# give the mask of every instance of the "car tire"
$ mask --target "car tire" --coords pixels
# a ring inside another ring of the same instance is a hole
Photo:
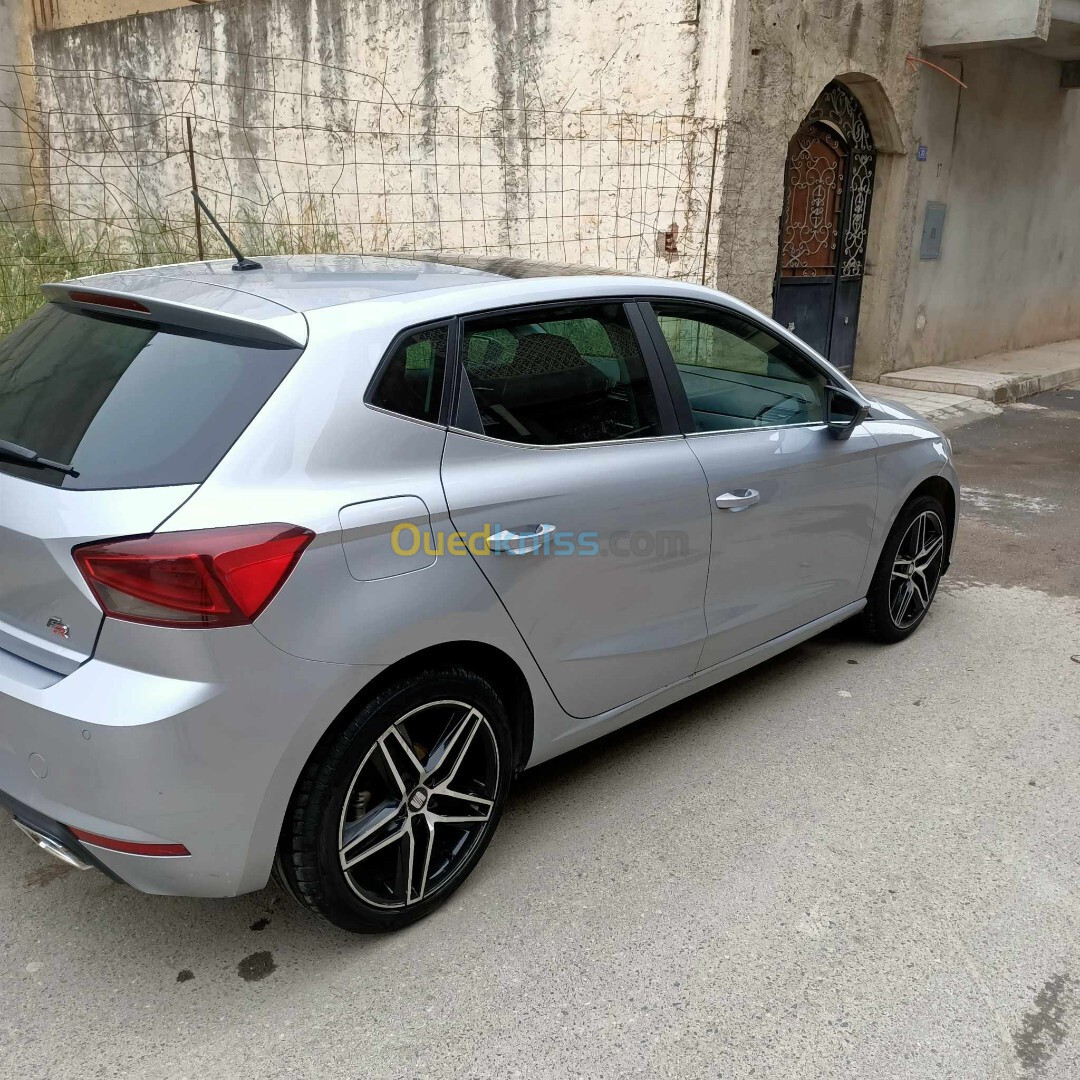
[[[284,823],[274,871],[288,892],[302,905],[349,932],[378,932],[399,929],[427,915],[459,887],[482,857],[505,806],[513,763],[509,719],[497,691],[484,677],[463,668],[447,666],[424,670],[380,690],[320,744],[301,775]]]
[[[940,501],[932,496],[924,495],[909,501],[898,516],[886,540],[867,595],[867,604],[861,615],[862,626],[870,638],[883,643],[899,642],[912,634],[924,619],[936,594],[949,544],[949,527],[946,513]]]

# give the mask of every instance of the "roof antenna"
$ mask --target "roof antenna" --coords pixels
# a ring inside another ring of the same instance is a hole
[[[243,271],[261,269],[262,265],[255,261],[244,257],[215,217],[200,195],[197,189],[193,188],[192,193],[195,203],[207,217],[221,237],[236,261],[231,270],[236,271]]]

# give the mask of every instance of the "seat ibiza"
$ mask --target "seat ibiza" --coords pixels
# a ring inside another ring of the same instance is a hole
[[[735,674],[852,616],[878,641],[899,642],[923,621],[948,562],[956,524],[957,486],[948,439],[917,415],[865,397],[840,373],[781,327],[727,295],[681,282],[569,273],[504,259],[475,264],[337,256],[271,259],[239,273],[226,261],[123,272],[46,286],[42,309],[0,342],[0,800],[32,840],[58,857],[152,893],[226,897],[262,888],[273,871],[298,902],[350,931],[392,930],[425,915],[463,882],[490,842],[515,774]]]

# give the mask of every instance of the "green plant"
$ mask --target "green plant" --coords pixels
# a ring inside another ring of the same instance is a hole
[[[191,226],[173,226],[166,222],[142,221],[133,229],[118,230],[109,228],[107,222],[97,223],[93,229],[69,229],[43,228],[9,222],[0,224],[0,333],[6,333],[30,315],[44,301],[39,287],[45,283],[128,269],[138,265],[169,263],[192,258],[194,253],[189,238]]]
[[[140,267],[196,260],[198,253],[193,215],[179,219],[146,217],[118,222],[103,218],[88,224],[57,220],[46,226],[0,221],[0,334],[6,334],[42,304],[41,284]],[[288,218],[279,208],[262,218],[243,210],[225,226],[246,255],[333,253],[342,251],[345,239],[321,201],[309,200],[296,207]],[[208,221],[202,221],[203,254],[206,259],[228,257],[227,249]]]

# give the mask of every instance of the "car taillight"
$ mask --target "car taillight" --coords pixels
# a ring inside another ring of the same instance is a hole
[[[90,304],[97,306],[118,308],[124,310],[150,314],[150,309],[129,297],[109,295],[83,291],[72,291],[68,294],[70,300],[75,303]]]
[[[311,531],[292,525],[278,523],[159,534],[144,538],[112,540],[77,546],[72,553],[76,563],[107,615],[123,620],[177,628],[203,628],[233,626],[252,622],[276,594],[315,535]]]

